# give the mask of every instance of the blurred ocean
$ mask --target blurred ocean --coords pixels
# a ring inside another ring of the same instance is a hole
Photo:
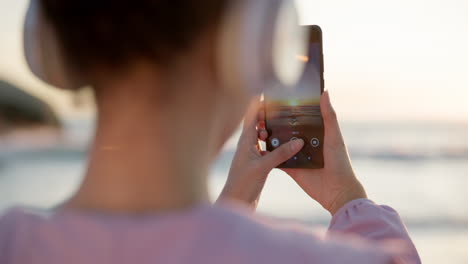
[[[468,123],[416,123],[369,122],[365,123],[343,123],[342,128],[356,172],[366,188],[370,198],[379,203],[390,205],[399,211],[404,219],[425,263],[468,263]],[[0,138],[0,211],[17,204],[45,207],[53,206],[68,196],[77,188],[83,172],[86,155],[85,149],[93,130],[91,121],[67,121],[63,142],[57,143],[42,139],[18,137],[5,139]],[[323,227],[328,224],[330,217],[318,204],[304,194],[286,174],[276,170],[271,173],[261,200],[259,211],[275,217],[289,219]],[[228,143],[213,168],[210,180],[210,188],[213,198],[217,196],[224,183],[237,140],[234,136]]]

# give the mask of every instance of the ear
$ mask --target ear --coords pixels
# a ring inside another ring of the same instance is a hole
[[[35,76],[52,86],[65,89],[77,89],[85,86],[86,82],[75,72],[74,73],[64,59],[62,48],[58,40],[57,35],[53,26],[45,17],[42,9],[38,0],[31,0],[26,16],[24,28],[24,49],[26,61],[30,69]]]

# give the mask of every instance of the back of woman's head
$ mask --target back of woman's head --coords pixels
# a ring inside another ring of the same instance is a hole
[[[212,27],[216,26],[222,16],[227,0],[135,0],[131,1],[125,0],[40,0],[46,18],[54,28],[66,59],[74,68],[87,73],[101,67],[108,69],[119,69],[134,61],[142,59],[156,65],[164,66],[190,48],[199,36]]]

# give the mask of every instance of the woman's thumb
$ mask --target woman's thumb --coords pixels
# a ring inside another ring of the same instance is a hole
[[[262,162],[263,166],[270,170],[276,167],[282,163],[293,157],[296,154],[302,149],[304,145],[304,141],[301,139],[297,139],[284,144],[279,147],[270,153],[262,157]]]

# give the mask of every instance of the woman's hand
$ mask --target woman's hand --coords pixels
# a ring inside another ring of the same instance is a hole
[[[245,117],[243,129],[231,167],[227,181],[223,190],[218,200],[232,200],[245,203],[249,206],[255,209],[257,207],[260,196],[268,175],[271,170],[292,157],[304,146],[303,140],[298,140],[286,143],[270,153],[260,150],[259,140],[265,141],[268,135],[265,129],[264,112],[261,108],[262,103],[257,99],[254,100]]]
[[[333,215],[343,206],[350,201],[361,198],[367,198],[365,190],[354,174],[345,144],[338,123],[336,114],[331,104],[330,100],[329,93],[325,92],[322,96],[320,104],[323,117],[325,130],[324,143],[324,159],[325,165],[323,169],[312,170],[310,169],[283,169],[286,173],[290,175],[306,193],[320,204]]]
[[[365,190],[354,174],[345,144],[339,126],[335,112],[331,104],[328,92],[324,92],[321,99],[321,109],[324,121],[325,130],[324,147],[324,155],[325,167],[321,169],[282,169],[290,175],[309,196],[318,202],[333,215],[348,202],[360,198],[367,198]],[[260,109],[258,102],[251,107],[245,120],[244,127],[231,168],[228,179],[219,199],[229,199],[244,202],[255,209],[269,172],[280,164],[292,157],[304,146],[303,140],[295,140],[282,145],[271,153],[261,151],[258,140],[267,140],[268,134],[265,128],[264,111]]]

